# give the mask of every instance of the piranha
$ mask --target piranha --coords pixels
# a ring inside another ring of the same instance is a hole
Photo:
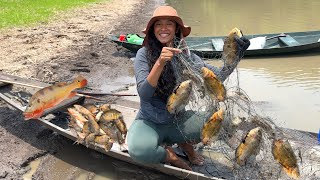
[[[81,88],[87,85],[87,81],[84,77],[80,76],[78,76],[72,83],[60,82],[50,86],[43,88],[38,91],[30,98],[29,103],[24,113],[23,112],[25,120],[34,119],[40,118],[43,114],[44,111],[55,106],[64,100],[72,97],[76,95],[76,94],[77,93],[72,91],[78,88]]]
[[[233,63],[233,62],[237,57],[237,43],[235,39],[235,37],[241,38],[243,36],[242,31],[237,28],[233,28],[229,33],[227,37],[226,37],[224,41],[223,52],[223,59],[225,59],[227,64],[228,65],[234,64]]]
[[[224,112],[221,108],[220,110],[214,113],[206,123],[205,123],[201,133],[202,144],[206,145],[210,139],[215,139],[217,138],[222,125],[222,123],[224,116]]]
[[[262,134],[260,126],[249,131],[245,137],[242,142],[236,149],[235,155],[237,163],[242,166],[245,165],[247,160],[253,155],[255,155],[259,152],[261,139],[262,139]]]
[[[117,128],[120,130],[121,134],[126,135],[127,133],[127,128],[125,123],[123,119],[123,116],[121,112],[115,109],[112,109],[105,111],[100,118],[99,122],[103,123],[104,124],[108,124],[110,122],[114,122]]]
[[[274,157],[274,159],[280,163],[287,175],[291,177],[291,178],[298,179],[300,175],[296,157],[290,144],[287,140],[280,139],[278,140],[274,140],[272,147],[272,153]]]
[[[202,67],[201,72],[202,72],[202,76],[204,80],[205,88],[211,98],[214,100],[216,99],[220,101],[224,101],[226,94],[226,90],[223,84],[212,71],[205,67]]]
[[[172,114],[176,113],[184,109],[184,108],[188,103],[189,99],[192,89],[192,82],[191,80],[188,80],[184,81],[175,88],[173,92],[169,97],[167,103],[167,110]]]

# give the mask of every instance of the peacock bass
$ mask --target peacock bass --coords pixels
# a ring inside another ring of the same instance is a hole
[[[77,93],[72,91],[78,88],[81,88],[87,85],[87,80],[83,77],[80,74],[74,81],[70,83],[62,82],[57,83],[39,90],[30,98],[29,103],[24,113],[23,113],[25,120],[34,119],[41,117],[44,111],[55,106],[64,100],[72,97],[76,95],[76,94]]]

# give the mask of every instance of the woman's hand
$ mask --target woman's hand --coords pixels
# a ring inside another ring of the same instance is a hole
[[[163,47],[160,55],[158,61],[159,65],[165,65],[167,61],[171,61],[173,56],[182,52],[180,49],[168,47]]]
[[[244,53],[248,48],[250,46],[250,42],[246,37],[242,36],[241,38],[235,37],[235,40],[237,44],[237,48],[238,50],[237,54],[239,58],[242,58],[244,55]]]

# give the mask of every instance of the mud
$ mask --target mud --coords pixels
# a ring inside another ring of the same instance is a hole
[[[134,83],[133,76],[133,62],[129,59],[135,55],[109,41],[108,34],[131,33],[136,33],[140,34],[155,7],[163,2],[159,1],[135,0],[128,1],[122,0],[111,0],[90,5],[84,8],[79,8],[67,13],[57,15],[48,23],[30,27],[23,27],[0,30],[0,72],[49,83],[60,81],[68,81],[80,74],[88,79],[88,86],[89,90],[106,92],[116,90],[112,85],[112,80],[131,76],[131,80],[121,82],[123,86],[118,88],[127,88]],[[40,165],[32,179],[56,179],[52,174],[55,168],[53,165],[57,158],[56,154],[67,144],[73,144],[69,140],[42,126],[35,121],[24,121],[21,114],[0,100],[0,154],[0,179],[23,179],[23,175],[29,170],[28,166],[31,161],[41,157]],[[65,175],[65,179],[74,179],[78,173],[78,167],[72,165]],[[138,107],[139,103],[133,103],[122,98],[110,98],[113,102]],[[87,178],[94,177],[94,171],[87,169]],[[120,179],[127,178],[119,176]]]

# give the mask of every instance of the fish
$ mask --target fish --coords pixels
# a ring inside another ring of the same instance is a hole
[[[89,117],[87,116],[93,116],[94,118],[94,114],[89,110],[83,106],[76,104],[74,106],[76,110],[85,116]]]
[[[107,122],[110,121],[114,121],[116,119],[123,119],[123,116],[121,112],[115,109],[112,109],[108,110],[101,115],[103,116],[101,116],[99,121]]]
[[[122,134],[126,135],[127,133],[127,128],[125,122],[124,122],[122,113],[119,111],[114,109],[110,109],[103,113],[101,117],[100,118],[99,122],[106,124],[111,121],[113,121],[116,125],[116,126],[120,131]]]
[[[94,140],[94,142],[98,144],[103,145],[106,152],[110,151],[111,147],[112,149],[113,143],[113,142],[108,135],[103,135],[101,136],[96,136]]]
[[[95,136],[97,136],[93,133],[91,133],[85,137],[85,141],[87,148],[89,144],[93,144],[95,139]]]
[[[99,112],[99,108],[93,104],[86,104],[83,106],[91,112],[91,113],[95,115],[96,114]]]
[[[122,134],[118,128],[117,128],[115,123],[112,121],[110,121],[106,123],[102,122],[99,122],[99,125],[102,130],[114,141],[117,141],[120,145],[124,143],[125,141],[125,140],[122,135]]]
[[[241,165],[241,166],[245,165],[247,161],[252,155],[256,155],[259,151],[260,149],[260,145],[262,137],[262,132],[260,127],[255,127],[257,128],[252,129],[248,132],[240,145],[236,148],[235,155],[237,164]]]
[[[240,38],[244,35],[243,34],[241,30],[237,28],[233,28],[229,33],[227,37],[224,40],[223,51],[222,56],[225,61],[226,59],[226,64],[228,65],[232,65],[234,61],[237,57],[237,43],[235,39],[236,35],[239,39]]]
[[[41,89],[34,94],[32,96],[29,100],[29,102],[23,114],[25,120],[34,119],[40,118],[43,114],[44,111],[55,106],[64,100],[72,97],[76,95],[77,94],[73,90],[84,87],[87,85],[87,80],[83,77],[80,75],[75,79],[71,83],[61,82],[55,84]]]
[[[99,106],[99,110],[105,112],[111,109],[111,108],[110,104],[103,104]]]
[[[187,78],[192,80],[195,86],[192,86],[198,89],[196,90],[200,93],[200,97],[203,98],[205,97],[205,89],[203,79],[201,76],[201,75],[196,74],[189,70],[185,69],[182,74],[183,74],[183,76],[187,77]]]
[[[98,114],[96,116],[96,120],[99,121],[102,115],[102,114],[111,109],[111,108],[110,104],[103,104],[99,106],[99,110],[100,110]]]
[[[100,136],[95,136],[95,140],[94,138],[95,143],[103,145],[104,144],[109,142],[110,138],[108,135],[98,135]]]
[[[67,108],[68,112],[70,115],[72,117],[76,120],[80,121],[82,124],[83,127],[83,123],[87,122],[89,120],[87,119],[79,112],[74,108],[68,108],[68,110]]]
[[[70,120],[69,124],[68,125],[68,126],[73,128],[76,132],[82,132],[83,128],[83,124],[79,123],[77,123],[77,120],[72,117]]]
[[[74,106],[76,109],[78,111],[88,119],[87,126],[88,124],[88,129],[89,133],[94,133],[96,135],[101,135],[106,133],[101,129],[100,128],[94,116],[89,110],[84,107],[80,105],[74,105]]]
[[[168,112],[172,114],[178,113],[180,111],[184,109],[184,108],[188,103],[190,95],[192,91],[192,81],[190,80],[186,80],[181,83],[174,89],[173,93],[169,96],[166,107],[167,107]]]
[[[211,70],[205,67],[203,67],[201,68],[202,78],[203,76],[206,91],[213,100],[224,101],[226,96],[226,90],[223,84]]]
[[[290,144],[287,140],[279,139],[273,141],[272,149],[272,153],[274,158],[283,168],[287,175],[291,177],[291,178],[298,179],[300,176],[299,168],[297,163],[297,159]]]
[[[210,139],[216,140],[215,139],[217,138],[222,125],[222,122],[224,118],[224,111],[225,110],[221,109],[220,110],[214,113],[204,125],[203,130],[202,128],[201,135],[202,142],[205,146],[208,143]]]

